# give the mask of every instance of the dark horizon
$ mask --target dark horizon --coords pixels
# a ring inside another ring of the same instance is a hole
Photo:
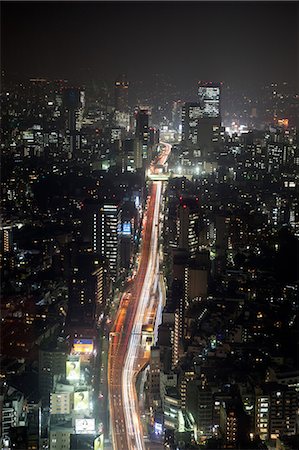
[[[89,78],[114,80],[118,73],[127,72],[129,80],[148,80],[153,73],[163,73],[179,86],[191,85],[197,80],[220,80],[233,85],[254,84],[269,81],[286,81],[295,86],[298,82],[297,25],[298,3],[291,2],[188,2],[188,9],[186,2],[58,2],[2,2],[2,69],[8,74],[13,73],[28,77],[36,76],[52,78],[67,78],[73,81]]]

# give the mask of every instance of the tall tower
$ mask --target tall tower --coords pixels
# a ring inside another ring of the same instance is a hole
[[[178,247],[188,251],[191,258],[194,258],[199,248],[199,210],[198,205],[196,200],[190,199],[186,199],[181,201],[181,203],[178,208],[177,233],[178,231]]]
[[[80,90],[77,88],[66,88],[63,92],[63,101],[65,109],[68,114],[67,126],[67,130],[70,136],[70,154],[71,158],[74,154],[76,149],[76,134],[77,136],[76,129],[76,112],[80,106]]]
[[[143,161],[148,159],[148,154],[149,132],[149,115],[148,110],[144,109],[140,109],[136,114],[136,121],[135,138],[138,143],[142,146],[142,157]]]
[[[209,117],[210,118],[217,118],[221,121],[220,117],[221,117],[220,105],[221,87],[221,83],[209,82],[199,81],[198,86],[198,90],[199,102],[201,109],[203,118]]]
[[[207,82],[200,81],[198,84],[198,89],[199,101],[201,112],[201,116],[198,122],[198,132],[197,141],[201,152],[201,156],[203,160],[213,159],[215,149],[221,141],[221,102],[220,104],[221,96],[221,83]]]
[[[94,221],[93,225],[94,229],[93,238],[94,240],[93,245],[94,251],[96,251],[107,258],[109,262],[109,270],[112,281],[116,281],[119,274],[120,260],[120,238],[121,216],[121,208],[118,202],[107,202],[100,208],[99,212],[94,212]]]
[[[129,106],[128,103],[129,81],[128,83],[126,74],[119,75],[115,82],[115,110],[118,111],[128,113]]]
[[[182,141],[187,144],[190,143],[197,144],[198,126],[199,120],[201,116],[201,108],[199,103],[185,103],[182,109]]]

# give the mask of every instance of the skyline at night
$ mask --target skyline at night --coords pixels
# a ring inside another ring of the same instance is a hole
[[[1,142],[1,186],[0,261],[1,281],[0,396],[0,450],[299,450],[299,135],[298,46],[298,2],[146,2],[138,1],[82,2],[5,2],[1,2],[1,81],[0,104]]]

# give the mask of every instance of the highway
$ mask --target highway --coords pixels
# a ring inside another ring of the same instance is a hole
[[[135,386],[137,374],[148,361],[150,352],[141,347],[141,337],[142,325],[147,323],[149,317],[155,317],[159,305],[159,301],[153,301],[157,285],[156,281],[159,277],[159,253],[158,249],[160,205],[162,189],[162,182],[158,181],[151,184],[146,213],[144,213],[141,251],[137,273],[122,296],[115,321],[112,328],[109,339],[108,368],[108,377],[110,421],[113,450],[144,450],[148,447],[144,442],[142,424],[140,418],[139,405]],[[150,171],[155,174],[158,166],[164,165],[172,148],[169,144],[163,144],[163,150],[151,166]]]

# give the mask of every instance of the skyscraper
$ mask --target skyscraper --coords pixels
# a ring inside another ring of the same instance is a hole
[[[63,101],[65,109],[68,115],[67,124],[67,130],[69,134],[70,143],[70,147],[69,152],[71,158],[74,154],[76,149],[76,112],[80,106],[80,90],[77,88],[66,88],[63,92]]]
[[[194,258],[199,248],[199,210],[198,205],[196,200],[190,199],[182,200],[178,210],[177,230],[178,236],[178,247],[188,251],[191,258]]]
[[[221,106],[220,102],[221,98],[221,83],[207,82],[200,81],[198,86],[199,104],[200,104],[201,116],[198,121],[198,131],[197,140],[200,150],[202,159],[204,160],[213,159],[213,154],[217,145],[220,141],[221,113]]]
[[[219,83],[199,81],[198,86],[198,90],[199,102],[202,113],[202,117],[216,118],[220,118],[221,115],[220,110],[220,104],[221,84]]]
[[[149,114],[148,110],[144,109],[140,109],[136,114],[136,121],[135,138],[138,143],[142,146],[142,159],[145,163],[148,157],[149,132]]]
[[[121,209],[119,203],[110,201],[102,205],[98,212],[94,212],[93,219],[93,250],[99,253],[107,258],[109,262],[109,270],[112,281],[114,281],[118,278],[120,263],[120,238],[121,216]]]
[[[121,74],[117,79],[115,82],[115,109],[116,111],[128,113],[129,106],[128,103],[129,81],[128,83],[126,74]]]
[[[186,144],[197,144],[198,129],[198,125],[201,114],[201,108],[199,103],[192,102],[194,103],[185,103],[182,109],[182,141]]]
[[[93,253],[86,251],[78,251],[74,250],[71,255],[72,265],[72,269],[68,287],[70,300],[68,308],[66,321],[68,333],[80,335],[81,331],[84,337],[86,335],[92,336],[99,317],[105,306],[105,263],[99,254]]]

